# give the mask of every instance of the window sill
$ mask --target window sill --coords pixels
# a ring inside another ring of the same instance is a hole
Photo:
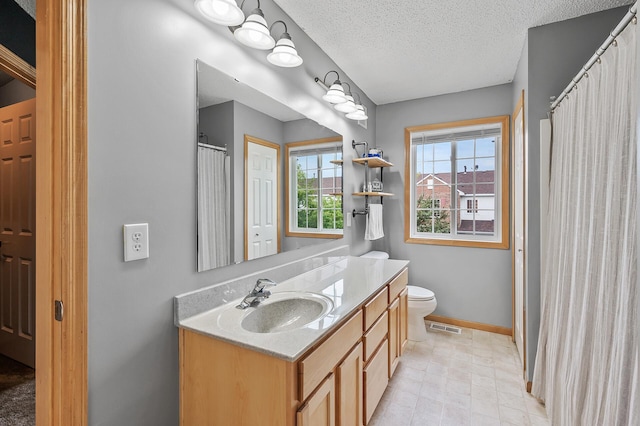
[[[285,235],[288,237],[309,238],[313,238],[334,239],[338,239],[343,238],[343,234],[327,233],[312,233],[296,232],[286,231]]]
[[[510,248],[508,241],[479,241],[465,240],[443,239],[413,238],[406,238],[404,242],[414,244],[437,245],[448,246],[463,247],[480,248],[503,249],[505,250]]]

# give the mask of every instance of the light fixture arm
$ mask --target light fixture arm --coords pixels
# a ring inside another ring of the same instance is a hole
[[[337,71],[333,70],[332,70],[328,72],[327,72],[322,80],[325,85],[327,85],[326,83],[326,79],[329,74],[331,73],[335,73],[337,77],[336,80],[336,81],[340,81],[340,77]]]
[[[281,23],[284,27],[284,33],[282,34],[287,34],[287,35],[290,40],[290,36],[288,36],[288,31],[287,26],[285,22],[281,20],[276,20],[278,21],[273,22],[270,27],[269,30],[271,34],[273,30],[273,28],[277,23]]]
[[[347,82],[342,82],[343,87],[345,84],[348,88],[348,91],[346,93],[352,96],[352,92],[350,86]]]

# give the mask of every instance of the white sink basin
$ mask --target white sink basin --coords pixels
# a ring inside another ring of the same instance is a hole
[[[275,333],[299,329],[323,318],[332,311],[334,306],[332,300],[325,296],[319,294],[306,292],[276,292],[256,306],[241,310],[234,307],[227,309],[220,317],[219,325],[227,328],[239,323],[240,328],[246,331],[254,333]]]

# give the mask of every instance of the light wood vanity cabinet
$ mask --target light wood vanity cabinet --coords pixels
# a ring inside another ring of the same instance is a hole
[[[406,334],[407,322],[402,320],[403,304],[407,273],[405,268],[401,273],[358,308],[341,326],[295,362],[288,361],[185,329],[179,328],[180,350],[180,421],[183,426],[198,425],[256,425],[261,424],[289,426],[361,426],[368,423],[385,390],[392,372],[390,355],[397,362]]]

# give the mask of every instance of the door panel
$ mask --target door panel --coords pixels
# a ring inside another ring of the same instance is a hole
[[[35,365],[35,188],[35,100],[33,99],[0,109],[0,242],[0,353],[32,367]]]
[[[279,146],[269,142],[246,136],[245,145],[247,159],[246,163],[246,192],[245,199],[246,203],[245,222],[245,257],[248,260],[279,253],[279,235],[278,182]]]
[[[526,169],[525,165],[526,145],[524,130],[524,91],[513,114],[513,174],[513,230],[514,234],[513,255],[513,265],[514,309],[513,328],[514,338],[523,370],[526,370],[525,339],[525,244],[526,231],[525,212],[526,206],[525,202],[527,189],[526,182]]]

